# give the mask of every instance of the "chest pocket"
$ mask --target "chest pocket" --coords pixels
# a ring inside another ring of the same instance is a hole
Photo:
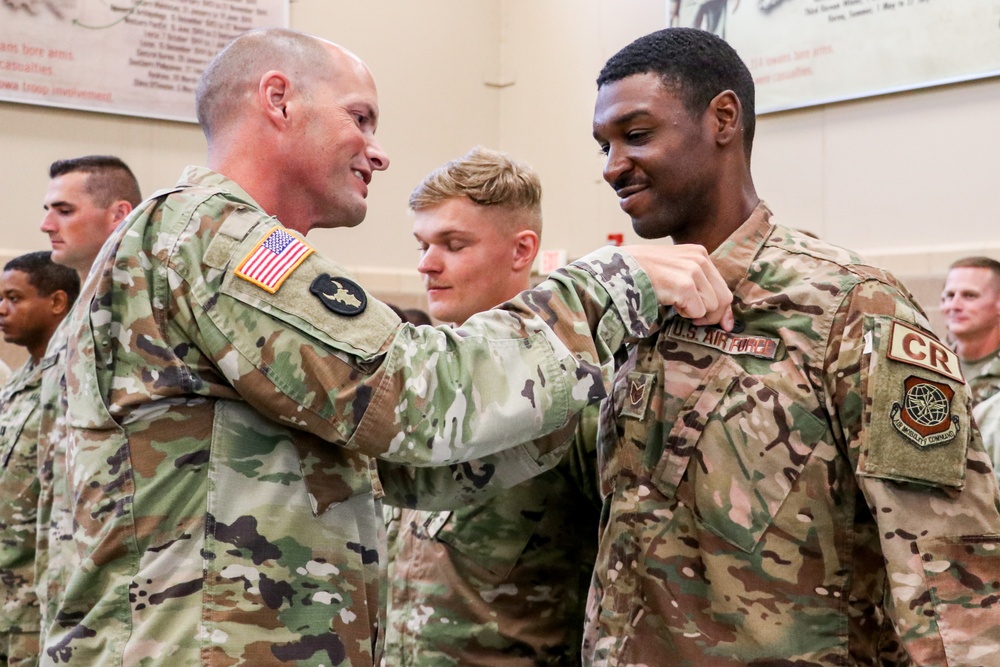
[[[17,410],[3,410],[0,414],[0,462],[5,470],[8,466],[14,449],[20,437],[25,425],[38,406],[32,405],[21,405]]]
[[[506,578],[515,566],[538,528],[544,509],[544,498],[538,498],[525,484],[513,491],[506,493],[487,502],[454,511],[442,512],[418,512],[423,520],[417,526],[419,536],[434,539],[443,543],[500,579]]]
[[[802,405],[762,382],[759,376],[748,375],[732,358],[722,356],[714,365],[701,391],[696,391],[688,398],[667,438],[667,446],[653,473],[652,481],[666,497],[676,497],[690,508],[706,528],[731,544],[747,552],[751,552],[771,525],[816,445],[826,433],[825,424]]]

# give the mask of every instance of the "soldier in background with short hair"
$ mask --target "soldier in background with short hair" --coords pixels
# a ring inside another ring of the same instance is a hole
[[[104,242],[141,201],[140,186],[130,167],[119,157],[108,155],[86,155],[53,161],[49,168],[49,180],[43,200],[44,214],[39,228],[50,238],[52,262],[75,270],[82,287]],[[73,538],[72,503],[65,483],[67,459],[66,425],[67,413],[64,396],[67,331],[65,318],[50,338],[41,367],[40,405],[37,466],[40,485],[37,518],[37,538],[32,547],[36,570],[36,587],[40,603],[43,643],[47,628],[56,618],[65,579],[79,563]]]
[[[997,479],[1000,483],[1000,262],[989,257],[973,256],[956,260],[949,269],[941,296],[941,311],[966,381],[971,389],[973,400],[973,416],[982,433],[985,448],[990,453]]]
[[[953,263],[949,269],[942,292],[940,306],[950,339],[959,358],[964,376],[971,389],[974,403],[978,403],[1000,392],[1000,262],[988,257],[975,256],[963,258]]]
[[[14,258],[5,265],[0,282],[0,329],[6,342],[25,347],[30,356],[0,391],[0,667],[29,667],[38,663],[41,614],[35,589],[35,561],[36,525],[39,491],[37,456],[43,360],[48,343],[79,293],[79,278],[74,270],[52,263],[49,251],[39,251]]]

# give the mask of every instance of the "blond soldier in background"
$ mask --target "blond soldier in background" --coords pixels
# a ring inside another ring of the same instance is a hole
[[[39,399],[46,347],[79,293],[79,279],[74,270],[52,263],[49,250],[18,256],[5,265],[0,285],[0,329],[6,342],[25,347],[30,357],[14,374],[0,392],[0,666],[27,667],[37,664],[39,652],[39,632],[41,617],[35,587],[35,559],[36,525],[39,491],[37,460],[38,435],[41,411]]]
[[[385,665],[436,667],[579,665],[586,596],[596,554],[600,499],[596,485],[596,408],[587,409],[570,453],[553,469],[501,493],[449,511],[401,510],[389,550],[389,604]],[[420,258],[418,269],[425,281],[430,313],[436,320],[458,324],[527,290],[542,228],[540,181],[528,166],[496,151],[478,148],[430,173],[414,190],[409,201]]]
[[[850,252],[780,226],[755,191],[749,163],[755,124],[753,79],[731,46],[707,32],[675,27],[643,36],[610,58],[599,76],[592,133],[607,156],[604,173],[638,235],[704,245],[732,289],[737,325],[730,333],[671,313],[652,334],[636,343],[616,376],[613,398],[602,404],[599,449],[605,506],[583,661],[589,665],[922,665],[1000,665],[1000,494],[980,438],[969,422],[970,397],[955,355],[936,339],[915,301],[895,279]]]
[[[982,433],[985,446],[991,456],[998,481],[1000,481],[1000,262],[988,257],[974,256],[958,260],[950,267],[941,296],[941,311],[962,368],[963,374],[972,392],[974,408],[972,414]]]
[[[303,239],[311,230],[360,224],[373,174],[389,166],[375,135],[380,113],[374,79],[362,60],[337,45],[289,29],[246,31],[222,51],[203,72],[197,92],[198,117],[207,139],[209,168],[187,167],[176,186],[147,200],[110,236],[69,319],[67,374],[69,488],[80,565],[71,571],[44,645],[43,663],[78,665],[370,665],[378,663],[385,616],[379,577],[384,527],[372,456],[413,464],[443,465],[469,457],[501,455],[532,471],[553,463],[583,407],[603,398],[614,355],[628,336],[645,335],[654,324],[660,300],[701,321],[731,321],[728,290],[701,248],[601,249],[499,310],[476,316],[459,330],[401,325],[397,317]]]

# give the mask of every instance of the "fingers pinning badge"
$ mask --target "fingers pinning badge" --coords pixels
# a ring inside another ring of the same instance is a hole
[[[310,284],[310,292],[316,296],[328,310],[336,314],[346,316],[355,316],[361,314],[367,307],[367,296],[361,287],[353,281],[344,277],[332,277],[328,274],[321,274]]]

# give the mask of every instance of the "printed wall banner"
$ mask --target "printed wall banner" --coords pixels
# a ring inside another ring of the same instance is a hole
[[[1000,75],[1000,0],[666,0],[669,25],[707,29],[725,38],[748,64],[756,84],[758,113],[763,113]]]
[[[195,122],[194,95],[199,75],[214,55],[236,35],[256,27],[287,27],[289,23],[289,0],[124,0],[120,3],[109,0],[0,0],[0,100],[191,122]]]

